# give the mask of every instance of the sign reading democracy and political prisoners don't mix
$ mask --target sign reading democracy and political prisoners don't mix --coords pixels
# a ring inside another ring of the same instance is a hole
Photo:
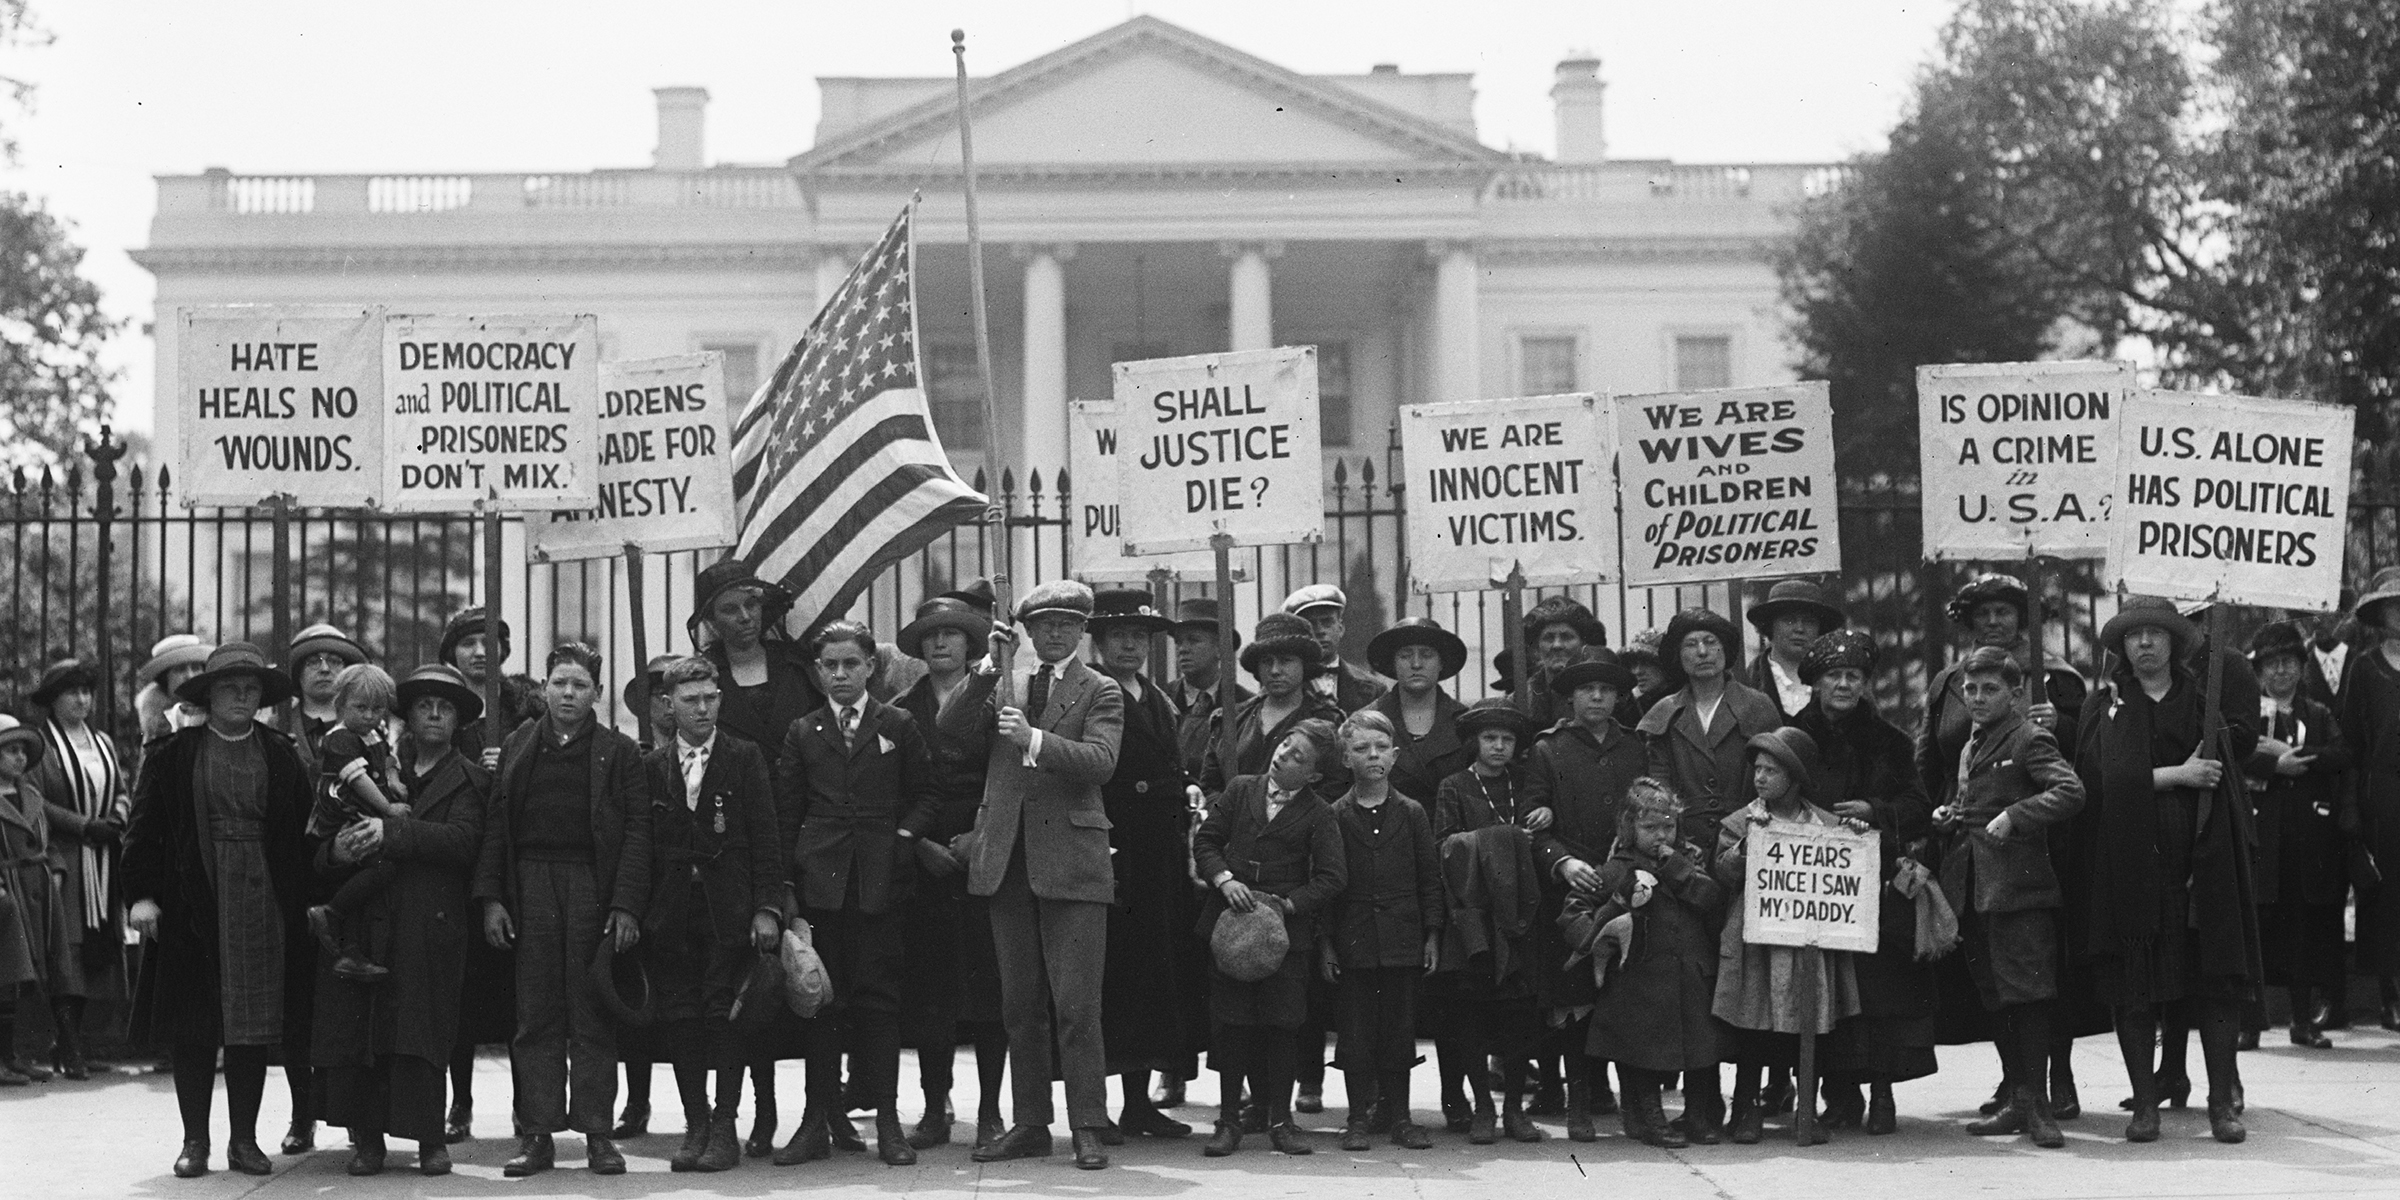
[[[598,342],[596,317],[578,316],[394,316],[384,325],[385,453],[384,507],[403,512],[464,511],[487,505],[509,510],[590,509],[597,501]]]
[[[1623,520],[1628,542],[1624,567],[1625,581],[1634,586],[1693,584],[1744,578],[1837,572],[1841,566],[1838,507],[1828,385],[1810,382],[1769,387],[1617,397],[1616,402]]]
[[[1613,490],[1614,424],[1604,402],[1591,393],[1412,405],[1402,409],[1401,444],[1408,475],[1406,487],[1411,583],[1420,592],[1474,590],[1503,580],[1519,570],[1527,587],[1603,583],[1617,578],[1620,557]]]

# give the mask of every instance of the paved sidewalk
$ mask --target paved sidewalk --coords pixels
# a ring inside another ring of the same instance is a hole
[[[1309,1119],[1318,1153],[1302,1159],[1272,1154],[1256,1136],[1232,1159],[1203,1160],[1198,1141],[1137,1143],[1114,1152],[1116,1165],[1104,1172],[1076,1172],[1061,1158],[978,1167],[960,1145],[931,1151],[915,1169],[887,1169],[860,1154],[784,1170],[754,1159],[726,1175],[669,1175],[664,1159],[679,1141],[680,1119],[664,1117],[665,1132],[626,1144],[631,1171],[621,1179],[595,1179],[581,1169],[581,1139],[560,1138],[561,1169],[528,1181],[506,1180],[506,1062],[487,1058],[478,1073],[479,1141],[456,1147],[457,1173],[436,1180],[413,1174],[413,1147],[394,1145],[389,1172],[378,1179],[349,1179],[342,1131],[321,1131],[322,1150],[298,1159],[277,1158],[275,1175],[261,1180],[224,1171],[221,1094],[214,1175],[184,1182],[168,1174],[179,1140],[171,1082],[163,1075],[125,1075],[0,1092],[0,1180],[8,1197],[268,1197],[757,1196],[802,1190],[819,1197],[1307,1197],[1311,1200],[1400,1197],[1452,1200],[1586,1196],[1599,1200],[1704,1197],[1774,1200],[1863,1200],[1868,1197],[2270,1197],[2400,1195],[2400,1037],[2377,1030],[2337,1033],[2335,1051],[2298,1052],[2270,1030],[2263,1051],[2242,1055],[2251,1139],[2239,1147],[2213,1143],[2200,1108],[2167,1114],[2162,1142],[2140,1147],[2121,1141],[2124,1085],[2111,1041],[2082,1040],[2076,1060],[2089,1115],[2068,1124],[2068,1148],[2043,1152],[2018,1139],[1981,1142],[1957,1130],[1994,1082],[1993,1058],[1985,1047],[1945,1048],[1942,1075],[1900,1087],[1901,1130],[1893,1137],[1842,1134],[1830,1145],[1799,1152],[1776,1125],[1759,1147],[1700,1147],[1669,1153],[1627,1142],[1608,1118],[1600,1143],[1569,1144],[1550,1120],[1551,1142],[1478,1147],[1442,1133],[1431,1151],[1342,1154],[1333,1147],[1338,1111]],[[270,1152],[289,1116],[280,1077],[271,1077],[260,1133]],[[1420,1068],[1416,1096],[1420,1119],[1430,1119],[1431,1071]],[[780,1090],[798,1108],[799,1065],[786,1063]],[[961,1064],[959,1100],[973,1107],[971,1058]],[[660,1067],[654,1097],[673,1105],[673,1081]],[[1214,1110],[1192,1106],[1176,1115],[1198,1123]],[[1213,1077],[1194,1087],[1196,1097],[1214,1097]]]

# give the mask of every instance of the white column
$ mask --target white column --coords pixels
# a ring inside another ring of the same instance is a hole
[[[1220,253],[1231,260],[1229,272],[1229,350],[1270,349],[1274,344],[1270,259],[1281,256],[1281,243],[1227,243],[1220,246]]]
[[[1471,244],[1463,242],[1436,242],[1428,246],[1435,263],[1432,337],[1434,353],[1426,401],[1468,400],[1482,398],[1479,361],[1480,333],[1476,255]]]
[[[1066,414],[1067,388],[1066,313],[1063,264],[1074,255],[1074,247],[1062,245],[1019,246],[1016,252],[1025,262],[1023,304],[1022,447],[1017,463],[1021,488],[1028,470],[1041,470],[1047,490],[1067,458]]]

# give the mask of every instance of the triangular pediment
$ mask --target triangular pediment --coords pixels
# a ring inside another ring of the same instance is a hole
[[[973,85],[972,111],[977,162],[998,167],[1202,166],[1274,163],[1485,163],[1504,157],[1464,133],[1242,53],[1155,18],[1138,18]],[[792,162],[800,172],[957,167],[959,144],[953,100],[943,95],[840,133]]]

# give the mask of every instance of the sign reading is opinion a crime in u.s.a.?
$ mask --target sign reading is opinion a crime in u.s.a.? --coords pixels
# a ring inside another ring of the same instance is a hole
[[[529,525],[530,550],[537,559],[574,560],[616,555],[630,544],[654,553],[732,546],[739,535],[734,508],[728,402],[723,389],[723,354],[708,352],[601,364],[597,504],[593,509],[557,511]]]
[[[597,319],[590,315],[491,316],[395,315],[384,326],[385,508],[405,512],[462,512],[484,507],[524,512],[592,508],[597,500],[599,386]]]
[[[2133,593],[2325,612],[2336,608],[2346,547],[2355,411],[2348,407],[2300,401],[2137,390],[2126,403],[2118,458],[2120,486],[2102,581]]]
[[[2117,476],[2118,414],[2135,381],[2134,366],[2124,361],[1932,364],[1917,368],[1924,544],[1929,561],[2007,560],[2041,556],[2088,559],[2105,554]]]
[[[1636,586],[1659,586],[1838,571],[1841,565],[1834,451],[1827,385],[1820,381],[1768,387],[1616,397],[1627,583]]]
[[[1401,442],[1407,477],[1411,585],[1419,592],[1477,590],[1522,570],[1527,586],[1612,583],[1620,572],[1614,479],[1615,427],[1606,403],[1591,393],[1411,405],[1401,409]]]
[[[1881,851],[1879,836],[1816,823],[1774,819],[1751,827],[1745,846],[1743,940],[1751,944],[1810,946],[1828,950],[1875,952],[1880,931]]]
[[[1323,494],[1316,352],[1312,345],[1117,363],[1113,391],[1120,409],[1118,432],[1119,505],[1125,553],[1138,555],[1209,549],[1213,535],[1228,534],[1235,544],[1251,546],[1321,541],[1323,533]]]
[[[1181,579],[1213,580],[1214,555],[1206,551],[1139,556],[1125,553],[1121,527],[1118,470],[1119,405],[1112,401],[1076,401],[1069,404],[1069,480],[1072,486],[1072,508],[1067,514],[1068,553],[1075,577],[1089,583],[1146,583],[1153,571],[1164,570]]]
[[[343,508],[376,505],[382,496],[382,309],[372,308],[237,306],[188,307],[179,311],[175,391],[181,434],[177,490],[185,503],[243,507],[279,495],[298,506]]]

